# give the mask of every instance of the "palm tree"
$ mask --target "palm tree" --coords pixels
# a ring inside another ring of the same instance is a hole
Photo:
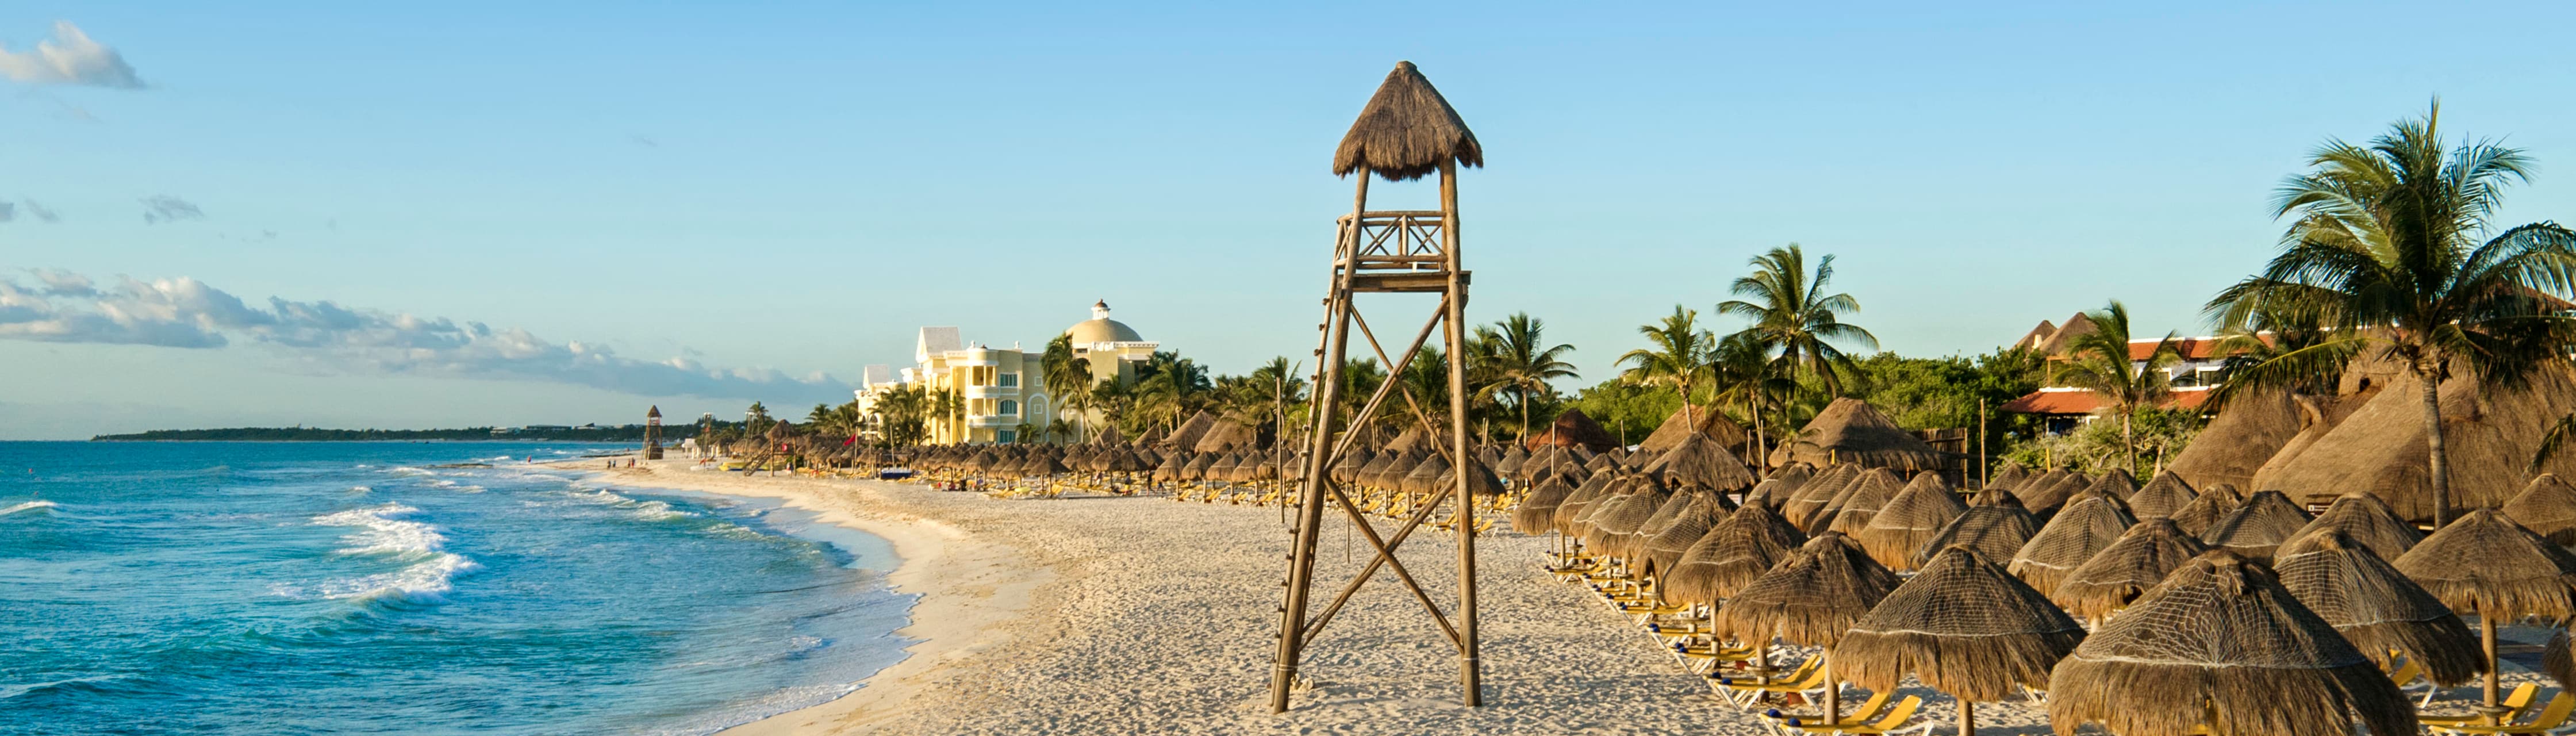
[[[1553,396],[1551,380],[1580,378],[1577,369],[1562,358],[1575,350],[1569,343],[1543,347],[1544,322],[1520,311],[1490,326],[1476,328],[1471,372],[1479,378],[1476,394],[1480,400],[1505,392],[1512,393],[1519,416],[1519,440],[1525,444],[1530,428],[1529,410],[1534,396]]]
[[[1791,380],[1796,381],[1801,367],[1814,374],[1827,394],[1843,393],[1839,373],[1855,369],[1852,359],[1835,342],[1845,340],[1864,349],[1877,350],[1878,342],[1867,330],[1841,321],[1841,313],[1860,311],[1857,301],[1847,293],[1825,293],[1833,274],[1833,255],[1821,256],[1811,276],[1807,270],[1802,248],[1795,242],[1751,259],[1755,273],[1735,280],[1730,289],[1738,298],[1717,304],[1718,313],[1750,318],[1754,323],[1740,332],[1766,351],[1775,351],[1789,366]]]
[[[1649,347],[1629,350],[1619,357],[1617,365],[1627,366],[1620,378],[1630,383],[1669,383],[1675,388],[1682,402],[1686,422],[1697,427],[1695,412],[1692,407],[1692,389],[1697,380],[1706,374],[1716,347],[1716,340],[1711,333],[1696,326],[1696,311],[1676,305],[1673,312],[1658,323],[1639,326],[1638,332],[1647,338]]]
[[[1752,459],[1747,463],[1760,468],[1768,453],[1762,411],[1771,404],[1770,397],[1777,392],[1787,390],[1786,381],[1778,375],[1777,365],[1769,360],[1761,346],[1739,333],[1720,340],[1710,356],[1709,365],[1714,391],[1713,403],[1741,402],[1749,421]]]
[[[1059,417],[1070,414],[1087,425],[1087,411],[1092,405],[1090,387],[1095,380],[1089,358],[1076,356],[1069,333],[1065,333],[1048,342],[1042,355],[1041,368],[1046,391],[1055,397]]]
[[[929,415],[939,418],[954,430],[962,424],[966,403],[961,393],[954,389],[937,389],[929,392],[927,398]],[[962,432],[957,436],[949,438],[951,442],[961,441],[964,437]]]
[[[1145,405],[1153,415],[1167,420],[1167,429],[1176,429],[1181,420],[1194,410],[1201,408],[1204,395],[1212,389],[1206,370],[1190,359],[1181,357],[1175,352],[1154,352],[1141,372],[1139,389]]]
[[[2438,101],[2423,118],[2401,121],[2365,146],[2332,139],[2310,156],[2311,172],[2289,178],[2275,196],[2275,217],[2297,215],[2283,238],[2283,250],[2257,274],[2220,292],[2206,307],[2221,326],[2246,326],[2262,309],[2283,308],[2313,312],[2332,330],[2325,340],[2234,371],[2230,384],[2279,387],[2339,369],[2356,356],[2393,360],[2418,381],[2436,527],[2449,521],[2450,482],[2438,395],[2441,384],[2456,374],[2481,385],[2520,386],[2542,365],[2563,361],[2576,325],[2561,309],[2576,277],[2576,233],[2548,221],[2514,227],[2481,242],[2506,185],[2529,177],[2530,161],[2521,151],[2490,140],[2461,141],[2454,149],[2438,133]]]
[[[2138,409],[2154,405],[2170,396],[2170,384],[2166,369],[2179,360],[2175,334],[2168,332],[2142,360],[2133,360],[2130,343],[2131,321],[2123,303],[2113,300],[2106,309],[2088,314],[2097,328],[2074,339],[2068,354],[2068,364],[2059,372],[2060,381],[2069,386],[2090,390],[2103,409],[2120,417],[2126,468],[2133,474],[2137,472],[2133,419]]]

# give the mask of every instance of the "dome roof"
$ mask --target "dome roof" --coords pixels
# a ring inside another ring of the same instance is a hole
[[[1092,305],[1093,318],[1076,324],[1068,328],[1065,333],[1074,345],[1081,346],[1103,342],[1140,342],[1144,339],[1133,329],[1122,323],[1109,318],[1110,309],[1103,300]]]
[[[1144,340],[1136,331],[1123,323],[1105,318],[1098,318],[1078,323],[1070,327],[1066,332],[1071,338],[1071,342],[1078,346],[1101,342],[1138,342]]]

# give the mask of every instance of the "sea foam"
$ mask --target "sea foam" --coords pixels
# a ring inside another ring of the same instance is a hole
[[[378,506],[348,510],[312,517],[315,525],[355,527],[359,530],[342,538],[351,545],[335,551],[345,555],[382,555],[412,563],[400,570],[328,582],[315,588],[311,593],[325,598],[396,598],[434,603],[453,588],[454,576],[481,568],[479,564],[464,556],[444,551],[445,537],[435,525],[399,518],[417,513],[419,509],[398,503],[389,503]]]
[[[54,508],[58,506],[54,501],[39,499],[17,504],[0,510],[0,516],[8,516],[23,512]]]

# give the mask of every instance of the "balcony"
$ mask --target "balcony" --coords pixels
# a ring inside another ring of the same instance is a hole
[[[969,385],[961,388],[961,394],[967,399],[990,398],[1018,398],[1020,393],[1019,387],[1013,386]]]
[[[1445,216],[1440,211],[1378,211],[1361,213],[1356,220],[1348,214],[1337,219],[1337,252],[1342,260],[1335,265],[1351,271],[1354,289],[1366,292],[1436,292],[1446,290],[1452,259],[1446,248]]]
[[[1023,422],[1022,416],[1014,414],[1003,414],[987,415],[969,414],[966,419],[967,426],[974,428],[1014,428]]]

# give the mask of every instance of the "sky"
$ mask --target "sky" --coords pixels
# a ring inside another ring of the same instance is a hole
[[[2207,333],[2199,306],[2278,248],[2270,192],[2326,139],[2364,140],[2441,99],[2444,131],[2524,147],[2541,165],[2497,222],[2576,218],[2576,51],[2491,29],[2567,27],[2576,4],[2451,3],[2430,19],[2420,4],[1598,4],[440,3],[143,3],[25,0],[0,6],[0,440],[86,437],[98,433],[213,426],[432,427],[638,421],[648,403],[676,416],[845,401],[864,364],[908,364],[919,326],[957,325],[968,340],[1035,349],[1102,299],[1145,336],[1227,374],[1313,349],[1334,219],[1349,208],[1352,182],[1329,174],[1331,151],[1396,60],[1414,61],[1478,134],[1488,164],[1461,176],[1463,257],[1476,273],[1470,320],[1528,311],[1575,351],[1581,386],[1609,378],[1641,325],[1685,305],[1723,332],[1738,325],[1711,313],[1754,254],[1791,242],[1836,258],[1835,284],[1864,307],[1848,317],[1903,355],[1981,354],[2048,320],[2122,299],[2145,332]],[[1431,305],[1393,296],[1361,305],[1381,323],[1417,323]],[[1377,184],[1374,208],[1432,205],[1432,186]]]

